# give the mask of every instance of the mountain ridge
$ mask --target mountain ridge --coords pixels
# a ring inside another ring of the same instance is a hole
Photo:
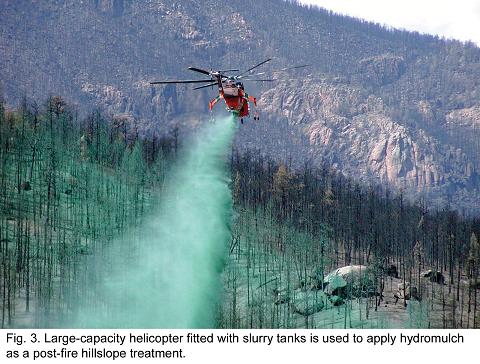
[[[442,40],[437,37],[382,28],[378,25],[289,2],[271,0],[234,3],[224,0],[152,1],[94,0],[55,2],[4,1],[0,6],[3,16],[0,28],[1,69],[0,84],[8,104],[18,104],[24,95],[40,102],[52,93],[62,95],[80,105],[96,105],[107,114],[126,114],[134,118],[145,132],[156,130],[168,131],[175,124],[187,125],[193,120],[207,117],[207,102],[213,96],[211,91],[193,92],[186,86],[149,87],[148,80],[172,77],[193,77],[185,68],[191,65],[203,67],[247,67],[259,60],[274,56],[274,61],[266,70],[294,64],[310,63],[313,67],[283,76],[293,80],[272,85],[254,85],[262,117],[260,124],[247,123],[237,137],[237,143],[256,147],[263,153],[285,159],[289,155],[300,163],[307,158],[317,164],[328,162],[341,172],[367,183],[382,183],[405,191],[414,197],[425,196],[441,205],[448,204],[470,211],[477,211],[480,199],[480,129],[480,49],[472,44]]]

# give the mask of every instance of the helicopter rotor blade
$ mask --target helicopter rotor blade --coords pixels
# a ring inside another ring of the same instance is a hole
[[[217,85],[217,82],[213,82],[213,83],[201,86],[199,86],[192,89],[194,90],[198,90],[200,89],[209,87]]]
[[[219,73],[232,72],[238,72],[241,70],[237,69],[230,69],[226,70],[222,70],[218,71]]]
[[[176,80],[160,81],[156,81],[150,82],[151,85],[158,84],[173,84],[180,83],[178,84],[193,83],[204,83],[208,82],[210,83],[212,82],[211,78],[210,80]]]
[[[194,67],[188,67],[188,69],[192,71],[197,72],[204,74],[209,75],[212,73],[206,70]]]
[[[272,60],[271,59],[270,57],[269,59],[265,60],[243,72],[241,74],[234,76],[237,78],[246,74],[250,72],[254,69]]]

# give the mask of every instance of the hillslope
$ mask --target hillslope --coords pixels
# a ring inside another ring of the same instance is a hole
[[[412,196],[426,195],[432,201],[478,212],[479,201],[480,135],[480,49],[472,45],[403,31],[387,30],[377,25],[279,0],[230,2],[226,0],[144,1],[111,0],[36,2],[7,0],[0,3],[0,87],[8,105],[18,104],[23,97],[41,102],[47,94],[64,95],[82,110],[96,105],[107,114],[120,115],[137,122],[145,134],[155,131],[170,132],[173,125],[189,128],[200,119],[208,118],[206,104],[213,95],[211,90],[196,92],[185,86],[149,87],[148,80],[172,77],[193,77],[185,68],[192,65],[203,67],[247,67],[267,57],[275,58],[266,69],[272,70],[288,65],[308,63],[313,67],[288,75],[277,75],[288,79],[274,84],[254,85],[251,92],[260,98],[261,122],[246,124],[237,137],[238,145],[299,164],[309,161],[317,165],[325,164],[367,183],[382,183],[405,191]]]

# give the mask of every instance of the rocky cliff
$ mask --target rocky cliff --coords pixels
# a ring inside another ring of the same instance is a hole
[[[262,94],[261,107],[272,114],[278,112],[305,136],[309,157],[318,163],[326,161],[340,171],[352,177],[361,179],[365,182],[373,180],[407,191],[437,199],[442,195],[444,200],[456,205],[454,198],[459,198],[474,210],[479,180],[478,176],[477,159],[465,152],[460,148],[438,137],[424,129],[407,127],[400,121],[389,115],[381,98],[366,94],[360,90],[345,84],[334,84],[324,81],[307,81],[295,85],[282,83],[275,90],[269,90]],[[478,117],[478,109],[463,109],[447,113],[445,128],[453,126],[474,129],[474,124]]]

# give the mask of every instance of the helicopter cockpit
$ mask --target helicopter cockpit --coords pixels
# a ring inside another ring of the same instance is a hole
[[[239,89],[233,80],[229,79],[227,79],[224,83],[223,85],[224,97],[238,97],[239,95]]]

